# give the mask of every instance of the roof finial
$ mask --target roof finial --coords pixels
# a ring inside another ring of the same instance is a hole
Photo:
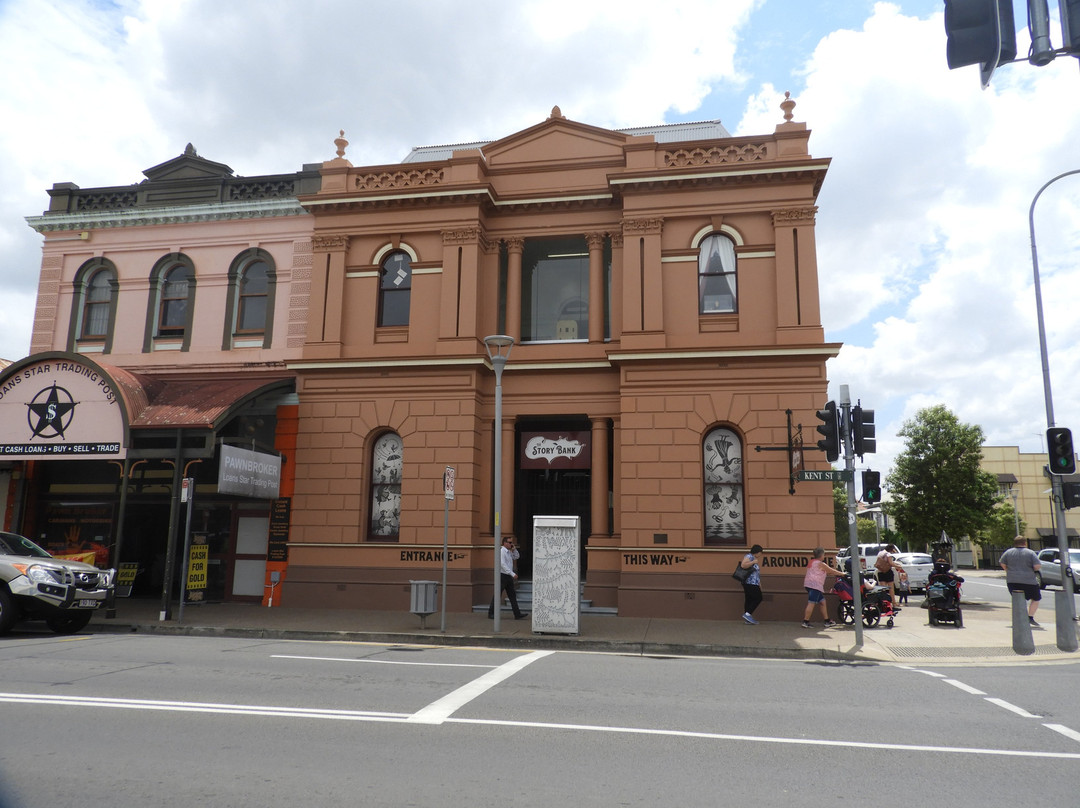
[[[343,159],[345,155],[345,149],[350,143],[344,138],[344,131],[342,128],[338,138],[335,138],[334,143],[337,148],[336,152],[338,159]]]
[[[795,101],[790,99],[790,91],[785,91],[785,100],[779,105],[784,111],[784,122],[791,122],[793,118],[793,114],[792,111],[796,105]]]
[[[556,105],[552,108],[550,116],[551,119],[560,119],[564,117],[561,112],[560,107]]]

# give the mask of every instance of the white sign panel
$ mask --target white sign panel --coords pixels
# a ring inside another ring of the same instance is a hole
[[[221,445],[218,481],[218,493],[244,496],[263,499],[275,499],[279,496],[281,464],[281,457],[230,446]]]
[[[54,356],[49,358],[14,367],[0,375],[0,456],[10,459],[18,458],[31,459],[120,458],[125,455],[123,406],[110,378],[94,365],[80,359]]]

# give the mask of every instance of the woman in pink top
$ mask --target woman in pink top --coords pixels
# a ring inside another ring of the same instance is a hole
[[[804,585],[808,594],[808,602],[805,609],[802,625],[805,628],[812,628],[811,619],[815,605],[820,605],[821,613],[824,620],[824,627],[828,628],[837,624],[828,617],[824,593],[825,582],[828,575],[841,575],[842,573],[828,565],[824,560],[824,548],[818,546],[814,551],[813,556],[808,565],[804,580]]]

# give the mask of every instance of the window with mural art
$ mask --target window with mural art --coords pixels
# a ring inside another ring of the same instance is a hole
[[[386,433],[377,439],[373,447],[372,464],[370,541],[397,541],[400,527],[401,486],[403,463],[402,440],[396,433]]]
[[[703,449],[704,471],[704,545],[742,545],[746,544],[743,478],[743,458],[742,443],[738,435],[731,429],[722,427],[711,430],[706,437]]]

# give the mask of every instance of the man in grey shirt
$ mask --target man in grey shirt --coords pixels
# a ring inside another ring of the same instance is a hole
[[[1032,626],[1039,626],[1034,618],[1041,599],[1041,591],[1035,574],[1041,567],[1036,553],[1027,547],[1027,540],[1022,536],[1015,536],[1013,547],[1003,553],[1000,558],[1000,565],[1006,572],[1006,582],[1009,592],[1022,592],[1027,600],[1029,621]]]

